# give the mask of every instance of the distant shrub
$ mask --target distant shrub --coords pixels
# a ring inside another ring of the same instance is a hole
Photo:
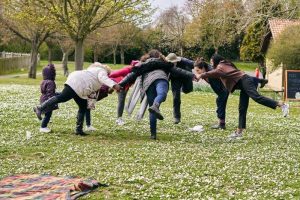
[[[275,70],[280,67],[282,62],[285,69],[290,69],[299,70],[300,68],[300,33],[300,25],[295,25],[297,26],[292,26],[286,29],[280,34],[278,39],[275,41],[273,41],[269,50],[267,56],[272,62],[273,66],[272,70]]]

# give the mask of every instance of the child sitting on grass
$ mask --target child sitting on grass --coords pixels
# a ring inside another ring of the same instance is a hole
[[[53,64],[49,64],[42,70],[43,80],[40,86],[41,92],[42,94],[40,98],[40,102],[41,104],[46,101],[52,97],[56,95],[55,90],[56,90],[56,86],[55,82],[56,72],[55,67]],[[58,109],[58,105],[56,104],[51,107],[47,108],[47,109],[45,112],[45,116],[42,120],[41,126],[40,128],[40,132],[45,133],[49,133],[51,130],[47,127],[49,122],[52,115],[52,111],[56,109]]]

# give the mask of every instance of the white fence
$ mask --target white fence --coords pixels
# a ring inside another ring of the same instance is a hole
[[[0,75],[2,74],[6,74],[8,73],[17,71],[21,69],[28,68],[30,65],[30,54],[22,53],[1,52],[0,52]]]

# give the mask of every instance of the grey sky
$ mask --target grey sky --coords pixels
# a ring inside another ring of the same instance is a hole
[[[180,6],[184,5],[184,4],[186,0],[150,0],[151,4],[156,7],[156,6],[160,8],[158,9],[165,9],[171,6],[177,5]]]
[[[157,12],[156,13],[153,17],[157,16],[159,13],[160,12],[172,6],[175,6],[176,5],[180,7],[183,6],[186,0],[150,0],[151,3],[153,7],[158,8]]]

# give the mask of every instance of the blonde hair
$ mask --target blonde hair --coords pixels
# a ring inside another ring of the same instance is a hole
[[[112,71],[112,69],[107,65],[105,65],[99,62],[96,62],[92,64],[88,67],[99,67],[105,69],[109,75]]]

